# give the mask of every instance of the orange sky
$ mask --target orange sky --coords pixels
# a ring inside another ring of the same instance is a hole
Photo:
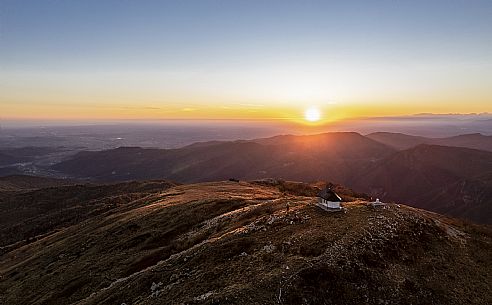
[[[430,102],[425,105],[418,103],[382,103],[339,103],[331,102],[326,104],[305,102],[280,104],[271,103],[270,105],[265,102],[259,103],[225,103],[216,105],[204,103],[161,103],[155,102],[142,105],[128,103],[120,105],[116,103],[51,103],[47,102],[33,103],[15,103],[3,102],[0,107],[1,111],[1,119],[31,120],[36,119],[59,120],[95,120],[140,119],[237,119],[283,121],[313,125],[317,125],[352,118],[378,116],[405,115],[425,112],[432,113],[451,113],[492,112],[491,108],[488,103],[464,103],[452,106],[444,102]],[[304,112],[311,106],[317,108],[321,115],[319,121],[314,123],[305,121]]]

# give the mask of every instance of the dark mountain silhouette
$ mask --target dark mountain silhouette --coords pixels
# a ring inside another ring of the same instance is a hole
[[[420,145],[414,148],[399,152],[375,163],[355,177],[348,185],[356,189],[386,200],[396,200],[406,202],[415,206],[451,215],[473,219],[475,221],[492,223],[492,198],[490,190],[490,177],[492,173],[492,152],[464,148],[429,145]]]
[[[399,150],[403,150],[411,148],[421,144],[431,143],[433,139],[424,137],[408,135],[401,133],[377,132],[366,135],[367,137],[384,144]]]
[[[160,149],[125,148],[98,152],[82,152],[71,159],[55,165],[53,169],[79,177],[89,177],[96,180],[115,181],[138,179],[168,179],[181,182],[213,181],[235,177],[243,179],[252,179],[270,177],[279,177],[292,180],[314,181],[319,180],[346,181],[351,173],[367,163],[389,155],[395,151],[384,145],[355,133],[328,133],[309,136],[284,136],[248,141],[202,143],[192,145],[179,149],[164,150]]]
[[[440,139],[436,139],[432,144],[447,146],[452,146],[470,148],[489,151],[492,151],[492,136],[486,136],[479,133],[475,133],[473,134],[469,134]]]
[[[486,136],[479,133],[467,134],[444,138],[429,138],[417,136],[413,136],[400,133],[378,132],[367,135],[367,137],[384,144],[399,150],[402,150],[411,148],[421,144],[425,144],[446,146],[470,148],[489,151],[492,151],[492,136]]]
[[[10,227],[21,227],[29,222],[32,230],[13,247],[3,247],[4,254],[0,254],[0,299],[3,304],[87,304],[405,304],[490,304],[492,300],[491,284],[492,263],[492,234],[487,227],[471,224],[403,205],[390,204],[383,209],[369,207],[366,201],[354,198],[354,202],[344,203],[346,213],[328,213],[315,206],[314,186],[292,182],[286,183],[270,180],[255,182],[213,182],[188,185],[172,186],[165,182],[141,182],[132,184],[68,186],[48,189],[44,195],[39,191],[24,194],[20,204],[0,204],[7,213]],[[3,242],[19,240],[16,231],[2,227]],[[81,218],[75,221],[66,221],[71,209],[83,211]],[[57,225],[47,228],[33,220],[44,218]],[[37,233],[42,234],[36,238],[28,238]]]
[[[492,172],[492,152],[465,148],[430,145],[421,145],[405,150],[401,148],[414,145],[425,138],[396,134],[378,134],[378,140],[391,138],[393,148],[356,133],[328,133],[310,136],[279,136],[249,141],[199,143],[182,148],[169,150],[157,149],[125,148],[96,152],[82,152],[70,159],[55,165],[54,169],[77,178],[89,178],[96,181],[123,181],[137,179],[166,179],[185,183],[220,180],[231,178],[252,179],[275,177],[291,180],[311,181],[328,180],[347,185],[385,200],[401,201],[423,208],[458,217],[463,217],[479,222],[492,223],[491,208],[492,198],[489,194],[487,178]],[[478,135],[466,135],[443,139],[426,139],[434,141],[445,141],[456,144],[477,143],[490,137]]]

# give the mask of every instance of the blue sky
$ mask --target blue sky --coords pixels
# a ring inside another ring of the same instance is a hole
[[[174,108],[174,112],[160,115],[179,116],[179,109],[199,109],[211,103],[221,107],[244,104],[291,108],[298,104],[310,103],[325,107],[353,108],[358,105],[364,108],[370,103],[387,106],[397,115],[398,104],[413,103],[423,106],[422,112],[435,111],[447,104],[458,113],[464,111],[463,102],[471,103],[470,111],[490,111],[492,78],[490,70],[492,62],[492,1],[167,1],[0,1],[0,79],[3,89],[0,98],[10,116],[21,116],[19,105],[24,105],[24,110],[54,104],[59,108],[127,105]],[[401,113],[416,111],[404,104]],[[423,107],[435,101],[436,107]]]

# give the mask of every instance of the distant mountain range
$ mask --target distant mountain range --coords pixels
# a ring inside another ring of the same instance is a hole
[[[353,178],[348,185],[356,189],[386,200],[402,201],[418,207],[454,216],[467,218],[479,222],[492,223],[492,152],[464,148],[429,145],[420,145],[411,149],[400,151],[386,158],[380,160],[370,165]]]
[[[492,172],[492,151],[492,137],[475,134],[436,139],[389,133],[377,133],[364,136],[357,133],[327,133],[318,135],[300,136],[289,135],[246,141],[196,143],[179,149],[147,149],[135,147],[124,147],[107,151],[81,152],[70,159],[54,165],[52,169],[77,178],[86,178],[96,181],[121,181],[145,179],[165,179],[185,183],[224,180],[232,177],[240,179],[253,179],[275,177],[289,180],[312,181],[324,180],[343,184],[381,199],[407,202],[419,207],[480,222],[492,223],[492,194],[490,187]]]
[[[375,133],[368,134],[367,137],[384,144],[399,150],[408,149],[416,146],[422,144],[436,145],[457,147],[472,148],[481,150],[492,151],[492,136],[486,136],[479,133],[467,134],[444,138],[430,138],[418,136],[413,136],[400,133],[377,132]]]
[[[352,173],[371,162],[390,155],[396,151],[392,148],[356,133],[328,133],[311,136],[283,136],[247,141],[197,143],[183,148],[166,150],[162,149],[124,148],[95,152],[82,152],[70,159],[55,165],[53,169],[82,178],[90,178],[101,181],[120,181],[136,179],[168,179],[180,182],[193,182],[223,180],[232,177],[244,179],[252,179],[270,177],[280,177],[285,179],[306,181],[315,180],[346,181]]]

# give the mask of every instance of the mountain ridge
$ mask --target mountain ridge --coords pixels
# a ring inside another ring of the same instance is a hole
[[[366,135],[366,136],[374,140],[399,150],[403,150],[411,148],[421,144],[437,145],[446,146],[469,148],[490,151],[492,151],[492,136],[487,136],[480,133],[461,134],[460,135],[442,138],[433,138],[409,135],[401,133],[380,132],[377,132]]]
[[[492,152],[466,148],[421,144],[411,149],[398,152],[390,157],[380,160],[368,168],[352,181],[349,185],[354,188],[385,200],[396,200],[409,203],[415,206],[455,216],[468,218],[470,214],[474,215],[472,219],[479,222],[490,223],[492,218],[492,198],[488,192],[489,186],[488,181],[483,181],[479,178],[492,174]],[[478,194],[473,196],[471,202],[463,203],[464,196],[458,192],[449,192],[447,196],[443,189],[452,189],[453,185],[465,182],[474,184],[480,189]],[[461,215],[456,213],[456,209],[452,208],[452,202],[463,202]],[[450,202],[449,209],[443,202]],[[433,200],[440,193],[439,200]]]
[[[355,198],[345,205],[346,213],[328,213],[315,206],[316,197],[307,196],[308,185],[292,182],[287,189],[276,181],[242,182],[223,181],[173,186],[121,205],[10,251],[0,257],[0,300],[8,304],[136,304],[267,304],[272,303],[295,304],[430,304],[488,304],[492,299],[490,288],[492,234],[487,227],[475,225],[403,205],[390,204],[385,208],[374,209],[367,205],[367,201]]]
[[[121,181],[139,179],[165,179],[187,183],[222,180],[233,178],[248,180],[272,177],[309,182],[321,180],[332,181],[367,193],[376,198],[404,202],[420,207],[457,217],[463,217],[480,223],[491,223],[492,197],[488,191],[488,182],[481,183],[479,177],[492,173],[492,152],[470,148],[447,146],[432,144],[419,144],[404,150],[393,148],[357,133],[346,133],[340,132],[306,136],[284,135],[247,141],[202,143],[178,149],[166,150],[134,148],[121,148],[113,150],[96,152],[83,152],[66,161],[57,164],[52,168],[78,178],[91,178],[96,181]],[[445,199],[441,189],[449,189],[461,183],[467,186],[459,192],[454,192]],[[450,202],[448,210],[441,202]],[[461,209],[452,206],[459,203],[463,205]],[[374,186],[379,181],[385,182],[380,186]],[[467,139],[474,135],[464,135]],[[433,200],[439,196],[440,200]]]
[[[294,180],[327,180],[343,182],[347,173],[343,168],[348,167],[353,168],[366,159],[378,159],[395,151],[391,148],[355,133],[328,133],[312,136],[293,136],[289,135],[248,141],[221,142],[210,145],[187,146],[180,149],[165,150],[134,148],[126,148],[97,152],[83,152],[66,161],[54,165],[52,169],[82,177],[95,177],[97,181],[106,179],[110,181],[141,179],[169,179],[181,182],[213,181],[235,177],[246,179],[277,177]],[[327,176],[322,170],[320,164],[329,164],[333,173]],[[237,166],[231,168],[231,163]],[[125,155],[126,150],[131,154]],[[148,159],[141,159],[144,155]]]

